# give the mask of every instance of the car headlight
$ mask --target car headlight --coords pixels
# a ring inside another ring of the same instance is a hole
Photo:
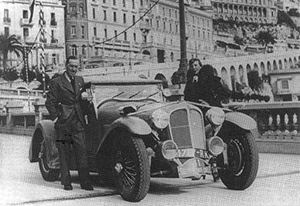
[[[152,119],[152,121],[157,128],[162,129],[166,128],[168,126],[169,122],[169,114],[163,110],[159,109],[153,112],[151,117]]]
[[[222,153],[224,149],[224,144],[223,140],[219,137],[218,136],[214,136],[212,137],[207,140],[207,144],[209,152],[213,155],[216,156]]]
[[[163,93],[164,97],[170,97],[172,94],[171,90],[167,88],[165,88],[164,90],[163,88]]]
[[[217,126],[221,125],[224,121],[225,119],[225,115],[224,111],[220,108],[216,107],[213,107],[206,112],[206,117],[208,121],[212,124],[216,125]]]
[[[172,140],[169,140],[162,142],[161,147],[161,151],[164,158],[169,160],[175,158],[177,156],[178,148],[177,144],[173,141]]]

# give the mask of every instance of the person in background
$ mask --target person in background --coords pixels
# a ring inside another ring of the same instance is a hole
[[[231,96],[231,92],[222,85],[220,77],[216,76],[215,70],[212,66],[207,64],[202,66],[202,65],[199,59],[195,59],[191,62],[192,70],[187,75],[187,82],[184,94],[185,94],[185,100],[194,102],[199,103],[203,101],[211,106],[223,107],[222,106],[221,102]]]
[[[79,65],[79,60],[74,56],[69,56],[66,61],[66,71],[57,77],[50,80],[49,85],[49,90],[47,94],[45,105],[52,119],[55,123],[55,127],[57,134],[56,142],[59,154],[61,174],[61,182],[65,190],[72,190],[70,171],[70,164],[71,154],[74,154],[79,175],[81,188],[87,190],[93,190],[90,180],[86,150],[85,139],[85,128],[86,124],[84,116],[84,105],[87,101],[86,97],[82,94],[84,91],[84,81],[82,77],[76,75]]]

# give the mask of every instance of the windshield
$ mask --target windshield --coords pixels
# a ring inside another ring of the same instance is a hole
[[[98,103],[103,100],[109,98],[114,98],[112,97],[123,99],[137,99],[149,97],[154,99],[158,101],[162,101],[163,100],[162,93],[162,86],[159,84],[144,84],[142,85],[95,85],[95,94],[96,102]]]

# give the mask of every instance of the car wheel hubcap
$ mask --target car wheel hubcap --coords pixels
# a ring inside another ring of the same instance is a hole
[[[123,170],[123,167],[121,163],[117,163],[114,168],[115,168],[116,172],[119,173]]]

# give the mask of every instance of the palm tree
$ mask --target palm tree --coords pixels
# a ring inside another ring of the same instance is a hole
[[[7,66],[8,54],[12,52],[16,54],[18,58],[19,56],[20,58],[20,54],[22,54],[23,48],[22,43],[17,39],[16,35],[12,35],[10,36],[1,34],[0,37],[0,51],[2,55],[3,70],[5,71],[7,70]]]
[[[262,44],[265,48],[269,43],[274,44],[276,42],[272,34],[268,31],[261,31],[256,35],[255,39],[256,37],[257,42]]]

